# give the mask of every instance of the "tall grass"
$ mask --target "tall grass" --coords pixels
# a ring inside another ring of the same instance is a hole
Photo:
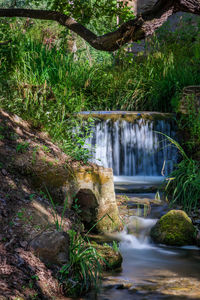
[[[12,38],[12,44],[0,47],[0,88],[1,92],[0,105],[26,119],[32,120],[35,125],[41,124],[51,135],[54,139],[59,141],[67,152],[78,157],[84,156],[86,150],[81,151],[84,138],[84,133],[81,141],[77,142],[78,137],[74,136],[72,128],[83,123],[76,117],[71,118],[74,113],[85,110],[141,110],[172,111],[178,100],[177,96],[184,86],[199,83],[200,70],[199,65],[200,50],[197,42],[191,43],[191,33],[185,35],[183,39],[172,35],[167,38],[161,37],[159,41],[155,39],[146,55],[136,57],[120,54],[116,60],[116,55],[94,51],[78,39],[77,43],[79,48],[75,56],[69,52],[67,45],[68,39],[62,37],[62,33],[58,26],[52,29],[57,33],[52,35],[50,26],[48,22],[36,22],[31,25],[21,21],[13,21],[8,24],[1,23],[0,38]],[[48,29],[48,44],[45,38],[46,30],[45,25]],[[198,31],[192,37],[198,39]],[[78,148],[74,149],[74,144],[78,144]],[[90,130],[86,130],[88,135]]]
[[[191,212],[191,210],[199,208],[200,204],[200,162],[189,158],[183,149],[178,142],[167,136],[167,135],[163,134],[179,151],[182,157],[182,161],[175,167],[174,171],[170,174],[170,178],[168,178],[168,183],[166,186],[166,194],[172,205],[173,204],[177,204],[182,206],[185,211]]]

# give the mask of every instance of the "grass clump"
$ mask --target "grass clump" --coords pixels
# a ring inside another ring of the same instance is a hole
[[[200,114],[198,96],[194,94],[190,94],[185,97],[185,108],[186,112],[182,114],[181,115],[179,119],[178,124],[179,127],[181,132],[185,131],[184,132],[184,138],[183,143],[187,151],[190,155],[192,157],[199,156],[198,151],[200,155]]]
[[[172,199],[171,202],[173,204],[175,203],[181,205],[185,211],[191,211],[192,209],[196,210],[200,205],[200,162],[190,159],[183,159],[176,167],[174,171],[172,172],[167,185],[166,189],[167,195],[170,195]]]
[[[170,199],[171,204],[177,204],[182,206],[185,211],[191,212],[192,209],[196,210],[200,205],[200,162],[192,159],[188,157],[184,150],[179,143],[175,141],[171,138],[165,135],[164,135],[179,151],[182,157],[182,161],[178,164],[176,166],[173,172],[170,174],[170,178],[168,178],[168,183],[165,188],[166,194],[168,199]]]
[[[60,276],[59,277],[64,290],[67,296],[76,297],[86,293],[92,288],[97,289],[99,285],[100,281],[101,270],[100,257],[95,248],[91,244],[86,242],[80,235],[77,235],[75,231],[71,230],[68,232],[70,236],[69,259],[69,263],[65,265],[61,268],[59,272]]]

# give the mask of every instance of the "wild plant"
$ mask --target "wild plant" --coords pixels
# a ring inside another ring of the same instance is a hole
[[[18,143],[16,146],[16,152],[21,153],[23,153],[27,151],[29,146],[29,143],[27,142],[20,142],[22,143]]]
[[[182,206],[184,210],[189,211],[193,209],[197,209],[200,204],[200,163],[188,157],[184,150],[177,141],[176,141],[164,134],[163,134],[179,151],[182,157],[182,161],[176,165],[174,171],[170,175],[170,176],[167,180],[168,182],[165,188],[166,195],[169,200],[171,204],[177,204]]]
[[[89,289],[93,288],[97,289],[99,285],[100,281],[101,268],[100,259],[101,259],[95,248],[91,246],[91,244],[86,243],[84,239],[74,231],[68,231],[70,237],[69,256],[69,263],[65,265],[60,269],[59,273],[59,277],[65,291],[66,295],[74,297],[86,293]]]
[[[119,252],[119,247],[118,242],[114,241],[113,240],[112,247],[115,252]]]
[[[80,214],[82,210],[81,211],[81,207],[79,203],[78,205],[78,200],[79,199],[75,198],[72,205],[72,209],[74,210],[76,214]]]
[[[64,227],[63,226],[63,221],[66,209],[67,209],[68,200],[67,196],[64,202],[63,208],[62,210],[61,217],[59,217],[55,203],[48,190],[45,185],[45,187],[51,206],[51,213],[53,217],[55,226],[56,226],[56,230],[59,231],[63,231]]]
[[[184,106],[187,112],[186,114],[182,114],[178,122],[178,125],[181,131],[186,130],[188,133],[189,138],[188,138],[183,141],[188,150],[192,155],[200,146],[200,111],[199,111],[197,102],[195,99],[195,95],[191,94],[192,95],[187,95],[185,98],[185,102]]]

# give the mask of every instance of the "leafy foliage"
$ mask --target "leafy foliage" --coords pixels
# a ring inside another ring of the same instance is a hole
[[[75,0],[73,1],[63,0],[7,0],[2,2],[0,1],[0,7],[34,8],[59,11],[64,13],[74,18],[83,25],[87,25],[99,34],[105,33],[109,30],[113,30],[117,28],[117,20],[120,20],[120,23],[134,18],[133,12],[131,11],[131,7],[128,6],[128,1],[106,0]]]
[[[107,19],[110,21],[119,17],[123,22],[130,18],[133,18],[133,13],[132,13],[127,1],[121,1],[113,0],[109,1],[105,0],[76,0],[72,1],[64,0],[47,0],[43,1],[37,0],[33,1],[37,6],[45,5],[49,9],[50,9],[62,12],[73,17],[78,21],[79,21],[83,24],[88,24],[92,19],[97,19],[101,21]]]

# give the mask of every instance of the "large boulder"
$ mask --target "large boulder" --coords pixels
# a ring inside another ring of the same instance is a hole
[[[41,259],[44,263],[62,265],[68,262],[69,235],[65,232],[59,232],[55,230],[50,232],[45,232],[40,235],[32,240],[30,244],[30,248],[35,255]]]
[[[161,217],[161,218],[151,230],[151,236],[154,241],[158,243],[169,245],[176,246],[190,245],[195,243],[195,235],[196,231],[194,226],[193,225],[191,220],[185,212],[180,210],[172,210],[168,212],[168,213]]]

